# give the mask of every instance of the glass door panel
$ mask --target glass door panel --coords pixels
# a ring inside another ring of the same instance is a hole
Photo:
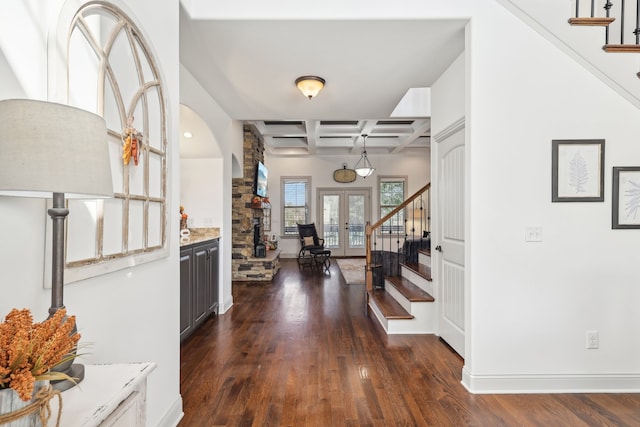
[[[318,189],[319,204],[321,223],[319,233],[325,240],[325,247],[332,251],[332,256],[365,256],[365,229],[366,223],[370,218],[370,189],[344,190]]]
[[[322,208],[323,212],[322,219],[322,231],[321,235],[325,241],[325,247],[328,249],[335,249],[339,247],[340,200],[342,198],[337,194],[322,194]]]

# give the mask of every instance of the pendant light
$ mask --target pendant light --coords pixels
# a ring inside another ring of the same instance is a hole
[[[363,151],[361,157],[354,167],[355,172],[361,177],[365,178],[371,175],[375,170],[372,166],[367,156],[366,145],[366,139],[368,136],[367,134],[363,134]]]

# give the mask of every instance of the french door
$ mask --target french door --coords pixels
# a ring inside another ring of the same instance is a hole
[[[370,221],[371,203],[371,189],[351,189],[347,190],[341,189],[319,188],[317,192],[318,198],[318,216],[319,222],[316,226],[320,237],[325,238],[325,247],[331,251],[333,256],[365,256],[365,222]]]

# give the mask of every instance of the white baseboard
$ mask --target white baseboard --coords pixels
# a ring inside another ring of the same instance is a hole
[[[219,311],[218,314],[223,314],[225,313],[232,307],[233,303],[233,298],[232,296],[228,296],[230,297],[224,301],[222,305],[222,306],[219,307]]]
[[[182,408],[182,399],[180,395],[178,398],[167,412],[158,425],[158,427],[176,427],[184,415]]]
[[[474,394],[500,394],[541,393],[640,393],[640,374],[561,374],[499,375],[471,375],[465,367],[462,373],[462,384],[470,392]]]

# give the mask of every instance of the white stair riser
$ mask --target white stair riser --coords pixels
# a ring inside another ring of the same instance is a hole
[[[409,303],[409,312],[415,317],[412,319],[386,319],[375,303],[375,300],[371,299],[369,305],[376,318],[388,335],[395,334],[431,334],[435,333],[436,312],[436,305],[432,302],[419,302]]]
[[[411,313],[414,317],[414,319],[387,319],[387,326],[386,330],[388,335],[395,334],[431,334],[435,333],[436,307],[434,303],[430,302],[415,302],[411,304]]]
[[[428,267],[431,267],[431,256],[420,252],[418,254],[418,263],[422,264]]]
[[[386,292],[394,298],[407,312],[411,313],[411,302],[403,295],[391,284],[385,281],[385,288]]]
[[[423,290],[431,295],[434,295],[433,290],[433,283],[425,279],[414,272],[403,266],[402,265],[401,276],[409,280]]]
[[[371,309],[376,318],[383,328],[388,335],[388,329],[388,319],[386,319],[379,309],[375,303],[374,299],[369,299],[369,306]]]

